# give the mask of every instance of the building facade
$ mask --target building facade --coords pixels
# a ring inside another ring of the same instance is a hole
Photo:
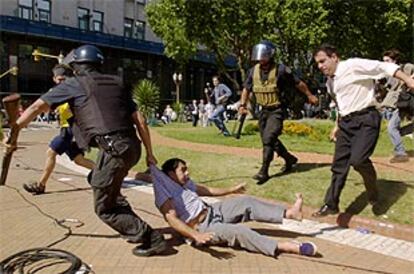
[[[103,52],[105,57],[104,72],[118,75],[122,77],[126,86],[130,87],[142,79],[146,78],[154,81],[161,89],[161,99],[164,104],[175,101],[175,84],[172,78],[173,72],[178,72],[177,65],[163,54],[164,47],[161,41],[152,31],[146,20],[145,7],[148,0],[0,0],[0,68],[2,72],[15,65],[20,69],[17,77],[6,77],[0,80],[1,90],[1,96],[17,91],[25,97],[34,99],[54,85],[51,80],[51,69],[57,63],[55,59],[42,58],[39,62],[33,59],[32,52],[36,49],[43,53],[54,55],[66,54],[72,49],[83,44],[93,44],[99,47]],[[183,80],[181,84],[180,99],[185,102],[194,99],[202,98],[205,83],[211,81],[211,77],[216,71],[210,55],[199,55],[189,62],[184,71],[180,71],[183,75]]]

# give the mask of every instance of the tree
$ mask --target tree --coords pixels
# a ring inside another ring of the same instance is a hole
[[[133,98],[135,102],[138,106],[140,112],[142,112],[147,119],[151,118],[155,112],[158,108],[160,103],[160,92],[159,87],[152,82],[146,79],[140,81],[133,87],[132,94]]]
[[[329,12],[328,20],[331,26],[328,34],[327,41],[333,41],[345,57],[349,57],[356,56],[377,59],[382,56],[383,51],[392,47],[398,48],[409,57],[414,58],[413,47],[414,43],[413,38],[413,11],[414,5],[412,0],[375,0],[371,1],[361,0],[331,0],[325,2],[325,7]]]
[[[292,64],[295,57],[300,56],[321,39],[328,25],[322,21],[327,14],[322,8],[322,0],[288,0],[284,1],[274,0],[201,0],[197,1],[193,0],[186,1],[182,0],[159,0],[149,4],[146,9],[149,23],[156,34],[161,37],[165,44],[165,54],[181,63],[192,56],[201,48],[214,53],[219,71],[231,81],[235,90],[240,90],[239,84],[231,72],[235,70],[240,72],[243,81],[246,75],[246,68],[250,66],[250,54],[252,46],[264,39],[268,39],[282,46],[279,53],[288,55],[287,60]],[[236,68],[226,68],[226,60],[229,56],[235,58],[238,64]],[[322,22],[314,22],[315,17]]]

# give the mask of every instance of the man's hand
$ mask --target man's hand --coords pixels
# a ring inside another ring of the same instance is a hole
[[[336,142],[337,138],[336,137],[339,130],[339,127],[335,125],[335,126],[332,130],[330,134],[330,140],[334,142]]]
[[[215,232],[210,232],[202,233],[197,231],[193,237],[193,238],[198,245],[205,244],[213,239],[214,233]]]
[[[308,96],[308,100],[310,103],[314,105],[318,104],[319,101],[317,97],[311,94],[311,95]]]
[[[15,151],[17,148],[17,137],[16,139],[19,130],[18,130],[16,126],[12,126],[10,129],[10,131],[6,134],[5,135],[2,142],[5,147],[5,153],[9,153]],[[14,141],[12,140],[15,139]]]
[[[247,114],[248,112],[247,107],[242,105],[240,105],[238,109],[239,116],[240,115]]]
[[[233,187],[234,189],[233,188],[232,193],[237,194],[242,194],[246,192],[246,183],[241,183]]]
[[[157,165],[158,161],[157,163],[157,160],[154,155],[150,154],[151,155],[147,155],[146,160],[148,168],[151,165]]]

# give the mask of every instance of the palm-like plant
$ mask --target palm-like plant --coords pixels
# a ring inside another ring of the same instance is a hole
[[[145,79],[140,81],[133,86],[132,95],[134,100],[137,104],[140,111],[142,113],[148,118],[151,118],[159,106],[160,100],[160,91],[159,87],[150,80]]]

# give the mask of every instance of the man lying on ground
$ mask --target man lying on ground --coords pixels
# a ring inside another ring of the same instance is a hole
[[[224,243],[233,247],[239,246],[249,251],[271,256],[275,256],[282,252],[311,256],[316,254],[316,245],[310,242],[301,243],[285,241],[279,242],[274,239],[264,236],[249,228],[238,223],[252,220],[273,223],[282,223],[283,218],[302,220],[302,194],[296,194],[297,199],[293,206],[287,209],[282,206],[266,202],[247,196],[226,199],[211,205],[205,203],[199,196],[219,196],[236,193],[244,193],[246,184],[241,184],[228,188],[215,188],[195,183],[190,180],[186,162],[177,158],[173,158],[166,161],[162,166],[162,172],[154,165],[150,166],[155,196],[156,205],[172,228],[198,245],[206,244],[213,245]]]

